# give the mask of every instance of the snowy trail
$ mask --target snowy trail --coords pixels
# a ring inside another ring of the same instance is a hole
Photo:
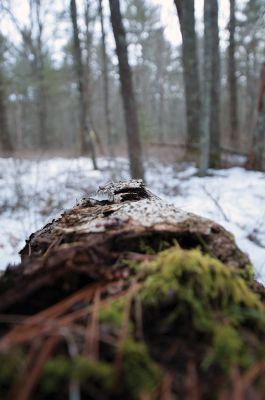
[[[0,159],[0,269],[5,269],[8,263],[14,263],[19,261],[18,252],[22,247],[28,235],[56,216],[64,209],[70,207],[81,197],[91,192],[112,179],[113,164],[104,158],[99,159],[100,171],[93,171],[90,160],[85,158],[69,159],[56,158],[51,160],[35,161],[8,159]],[[212,176],[202,178],[196,177],[196,169],[191,166],[183,166],[164,164],[153,161],[146,163],[146,178],[149,188],[157,195],[183,209],[212,219],[218,222],[233,233],[241,249],[249,254],[254,265],[257,278],[265,284],[265,173],[246,171],[242,167],[216,171]],[[125,179],[129,178],[127,161],[119,157],[116,161],[116,178]]]

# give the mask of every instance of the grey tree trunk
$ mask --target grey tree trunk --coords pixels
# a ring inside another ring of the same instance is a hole
[[[203,128],[200,145],[201,146],[200,157],[200,175],[203,176],[206,174],[209,167],[209,159],[210,137],[210,113],[211,107],[210,103],[211,95],[211,73],[212,69],[211,56],[211,2],[206,0],[204,2],[204,47],[203,80]]]
[[[180,23],[183,44],[182,45],[182,55],[184,74],[185,95],[186,103],[187,136],[187,149],[193,151],[199,148],[199,142],[201,134],[201,104],[200,93],[199,72],[199,68],[197,48],[197,38],[195,29],[194,0],[174,0],[177,10]]]
[[[91,106],[93,102],[93,94],[91,88],[91,72],[90,57],[92,42],[92,33],[90,27],[91,22],[90,0],[86,0],[84,5],[85,9],[84,13],[85,27],[85,45],[86,53],[84,70],[85,90],[87,113],[89,117],[90,123],[92,124],[93,117],[92,116],[92,110]]]
[[[221,135],[220,128],[220,85],[221,87],[220,78],[220,60],[219,37],[218,14],[218,0],[211,0],[209,3],[209,7],[211,7],[211,12],[210,21],[211,26],[210,30],[211,40],[211,58],[211,76],[210,103],[210,153],[209,166],[212,168],[220,168],[221,161],[220,144],[220,139]]]
[[[87,109],[87,98],[85,92],[85,78],[82,57],[82,53],[79,35],[79,30],[77,22],[77,14],[76,1],[72,0],[70,2],[70,8],[71,18],[73,29],[74,48],[73,51],[76,74],[78,82],[79,100],[80,134],[80,139],[81,153],[86,154],[88,150],[90,152],[93,165],[94,169],[97,169],[97,165],[94,145],[93,140],[91,137],[91,132],[90,121],[88,120]]]
[[[261,70],[261,74],[259,91],[257,105],[257,120],[253,135],[253,139],[252,160],[252,168],[259,170],[263,170],[263,158],[264,150],[265,128],[265,63],[263,63]]]
[[[132,73],[129,63],[126,35],[122,20],[119,0],[109,0],[111,15],[111,21],[115,40],[119,66],[119,71],[121,86],[121,91],[122,95],[126,126],[127,140],[130,163],[130,170],[132,178],[144,178],[144,170],[142,160],[142,150],[138,118],[137,107],[133,88]]]
[[[5,101],[5,97],[3,81],[2,67],[1,62],[1,58],[0,60],[0,146],[2,151],[4,155],[11,155],[14,150],[14,148],[11,139],[7,121],[7,113]]]
[[[106,46],[106,36],[104,22],[104,15],[103,11],[102,0],[99,0],[99,9],[101,28],[102,53],[102,63],[103,83],[104,105],[105,118],[105,122],[107,135],[109,155],[112,159],[114,156],[114,151],[113,134],[111,116],[110,102],[109,89],[109,83],[108,64]]]
[[[230,121],[230,136],[232,144],[236,145],[238,142],[238,136],[239,132],[238,131],[239,128],[238,123],[238,104],[237,87],[236,64],[235,53],[236,49],[235,36],[236,24],[235,7],[236,5],[235,0],[230,0],[230,10],[229,33],[228,61],[228,75],[229,95],[229,99],[230,105],[229,103]]]

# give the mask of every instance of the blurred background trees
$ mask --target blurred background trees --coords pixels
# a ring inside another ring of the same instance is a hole
[[[161,7],[156,0],[120,0],[120,21],[123,27],[123,38],[114,33],[119,30],[117,14],[118,1],[64,0],[1,0],[0,73],[0,143],[2,155],[18,154],[24,156],[35,154],[87,155],[92,157],[96,169],[96,153],[102,155],[129,155],[132,176],[144,176],[142,161],[154,156],[167,160],[191,160],[201,165],[204,174],[209,167],[217,168],[228,162],[230,156],[239,155],[242,163],[248,155],[248,165],[264,170],[264,138],[262,120],[258,98],[261,88],[260,72],[265,58],[265,6],[263,0],[228,1],[230,7],[225,17],[220,1],[205,0],[206,13],[203,19],[195,6],[194,0],[171,0],[170,17],[175,19],[177,37],[179,29],[181,40],[173,42],[166,32],[167,27],[161,18]]]

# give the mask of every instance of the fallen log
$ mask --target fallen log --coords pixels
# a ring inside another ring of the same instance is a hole
[[[110,183],[85,199],[37,232],[31,235],[21,253],[21,264],[7,269],[0,279],[0,398],[15,399],[125,399],[170,399],[257,398],[264,398],[265,346],[263,342],[265,329],[264,305],[265,289],[254,281],[249,259],[237,246],[232,235],[216,223],[176,208],[164,202],[147,190],[142,181]]]

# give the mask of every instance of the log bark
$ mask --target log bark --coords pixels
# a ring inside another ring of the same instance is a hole
[[[21,253],[22,264],[7,269],[0,278],[0,361],[13,366],[14,372],[0,391],[1,398],[24,399],[49,397],[59,399],[68,398],[68,386],[62,383],[69,382],[69,393],[74,390],[81,399],[121,399],[164,398],[164,393],[181,398],[211,398],[212,390],[221,395],[226,390],[229,397],[237,385],[248,394],[262,394],[262,386],[258,378],[249,381],[249,369],[264,361],[261,351],[263,344],[261,338],[264,333],[264,306],[257,293],[265,298],[264,288],[255,283],[249,271],[249,259],[237,246],[231,234],[214,222],[184,211],[164,202],[148,190],[140,179],[126,182],[110,183],[85,199],[40,230],[31,235]],[[16,371],[13,360],[27,354],[22,370]],[[251,361],[245,364],[240,359],[249,349]],[[233,374],[235,368],[239,368],[236,382]],[[261,363],[258,375],[265,372]],[[0,369],[0,383],[3,376]]]

